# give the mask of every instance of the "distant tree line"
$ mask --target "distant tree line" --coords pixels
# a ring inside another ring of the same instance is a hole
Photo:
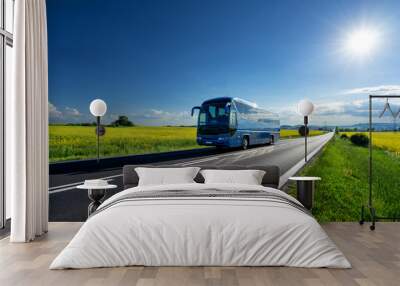
[[[120,115],[117,120],[113,121],[109,126],[114,127],[130,127],[135,126],[135,124],[129,120],[127,116],[123,115]]]
[[[342,132],[357,132],[358,130],[358,128],[341,128],[337,127],[337,131]]]
[[[131,121],[130,121],[128,117],[124,115],[120,115],[116,120],[105,126],[114,127],[132,127],[136,125]],[[98,124],[95,122],[85,122],[81,123],[63,123],[65,124],[60,123],[50,124],[54,126],[56,126],[54,125],[71,126],[95,126]]]

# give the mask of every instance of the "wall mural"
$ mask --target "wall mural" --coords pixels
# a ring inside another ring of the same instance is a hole
[[[400,17],[387,17],[387,13],[399,10],[400,4],[395,1],[370,8],[368,3],[341,1],[345,6],[324,2],[317,7],[310,1],[253,2],[211,1],[83,1],[47,0],[49,44],[49,153],[51,177],[50,216],[52,220],[82,220],[86,218],[87,192],[74,189],[84,179],[102,177],[112,180],[119,187],[107,193],[110,195],[122,189],[121,169],[89,171],[79,169],[85,159],[101,165],[111,158],[142,155],[140,163],[193,165],[197,163],[243,165],[279,165],[282,180],[288,181],[290,170],[308,155],[306,166],[298,171],[298,175],[321,177],[316,184],[312,212],[319,221],[359,221],[361,207],[368,199],[368,94],[400,94],[398,46],[400,42],[392,33],[400,26]],[[377,210],[384,216],[400,216],[400,205],[387,203],[400,200],[400,127],[397,123],[400,113],[400,99],[377,99],[372,110],[373,122],[374,177],[372,189]],[[298,111],[298,103],[304,99],[313,104],[313,109],[305,115]],[[296,197],[297,185],[289,181],[283,188]],[[374,10],[366,22],[363,12]],[[82,173],[72,175],[74,168]],[[305,151],[305,134],[308,139]]]

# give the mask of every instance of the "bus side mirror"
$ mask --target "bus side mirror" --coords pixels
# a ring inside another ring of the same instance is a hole
[[[191,116],[195,115],[194,114],[194,112],[196,109],[201,110],[201,107],[197,106],[196,106],[192,108],[191,112]]]
[[[225,108],[225,112],[227,115],[230,111],[230,107],[232,105],[228,102],[225,106],[224,110]]]

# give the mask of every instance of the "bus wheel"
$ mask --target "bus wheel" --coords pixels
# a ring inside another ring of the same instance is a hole
[[[249,141],[247,136],[244,136],[242,140],[241,148],[244,150],[247,150],[249,145]]]

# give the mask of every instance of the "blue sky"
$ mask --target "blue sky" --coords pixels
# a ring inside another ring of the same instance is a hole
[[[345,124],[365,122],[366,96],[369,92],[384,93],[400,93],[400,1],[234,1],[180,1],[76,0],[47,0],[49,51],[49,84],[50,118],[52,122],[79,122],[92,120],[88,108],[91,99],[102,98],[108,103],[108,111],[105,120],[109,121],[121,114],[127,115],[136,123],[153,125],[176,124],[191,124],[190,108],[209,98],[223,96],[233,96],[256,102],[260,106],[279,113],[283,123],[295,124],[301,122],[301,117],[295,112],[297,102],[306,97],[316,104],[316,111],[312,118],[315,124]],[[346,48],[351,32],[366,29],[375,31],[377,35],[373,50],[367,55],[362,56],[351,54]]]

